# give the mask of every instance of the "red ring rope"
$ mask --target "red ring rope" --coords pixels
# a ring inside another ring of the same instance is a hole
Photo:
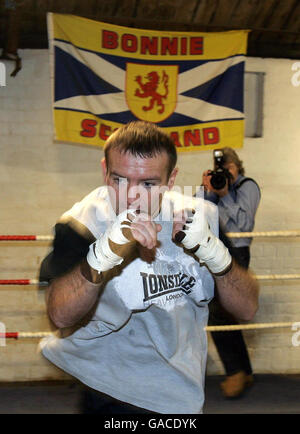
[[[4,241],[21,240],[36,240],[36,235],[0,235],[0,241]]]
[[[29,285],[31,281],[30,279],[14,279],[16,280],[10,279],[3,279],[1,280],[0,281],[0,285]]]
[[[300,230],[287,230],[285,231],[277,231],[255,232],[233,232],[235,233],[229,232],[225,234],[230,238],[259,237],[300,237]],[[53,235],[0,235],[0,241],[53,241],[54,237]]]
[[[18,339],[19,335],[18,337],[19,333],[17,332],[8,332],[6,333],[0,333],[0,338],[11,338]]]
[[[40,286],[48,285],[48,282],[43,281],[39,281],[35,279],[0,279],[0,285],[42,285]]]

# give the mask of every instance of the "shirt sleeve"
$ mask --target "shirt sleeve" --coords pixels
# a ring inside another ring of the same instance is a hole
[[[249,232],[253,230],[255,221],[255,216],[260,200],[260,193],[256,184],[251,181],[246,181],[240,188],[235,191],[235,195],[228,193],[227,195],[220,199],[218,204],[219,210],[220,223],[228,232]]]
[[[218,204],[219,200],[219,196],[213,192],[206,192],[205,190],[204,195],[204,199],[205,199],[215,204]]]
[[[52,279],[64,274],[73,268],[86,257],[91,243],[91,240],[78,233],[69,223],[57,223],[55,226],[55,233],[52,250],[43,260],[40,267],[39,278],[39,282],[48,282]]]

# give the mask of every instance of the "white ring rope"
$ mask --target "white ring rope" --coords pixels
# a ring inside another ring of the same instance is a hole
[[[292,327],[295,323],[295,321],[291,322],[263,323],[229,325],[217,326],[206,326],[205,329],[208,332],[244,330],[279,328]],[[258,237],[296,237],[300,236],[300,230],[292,230],[290,231],[277,231],[255,232],[227,233],[226,235],[231,238],[244,238],[249,237],[253,238]],[[50,235],[0,235],[0,241],[53,241],[54,237]],[[5,337],[17,339],[20,338],[43,338],[54,334],[52,332],[15,332],[11,333],[0,333],[0,338],[5,336]],[[300,279],[300,274],[273,274],[271,275],[259,275],[255,276],[257,280],[283,280]],[[41,282],[36,279],[22,279],[18,280],[0,280],[0,284],[29,285],[40,285],[44,286],[48,284],[47,282]]]
[[[204,329],[207,331],[225,331],[246,330],[262,329],[273,328],[280,328],[291,327],[297,322],[295,321],[291,322],[287,322],[267,323],[260,323],[231,325],[217,326],[208,326]]]
[[[300,279],[300,274],[281,274],[283,275],[277,274],[274,274],[270,275],[258,275],[254,277],[258,280],[294,280]]]
[[[0,286],[3,285],[20,285],[24,286],[27,285],[31,285],[48,286],[48,282],[44,281],[39,281],[36,279],[9,279],[1,280],[0,278]],[[300,274],[274,274],[270,275],[259,275],[253,276],[258,280],[265,280],[263,281],[270,280],[296,280],[300,279]]]
[[[18,338],[42,338],[53,335],[53,332],[19,332],[18,334]]]
[[[207,326],[203,329],[208,332],[228,331],[247,330],[264,329],[285,328],[289,327],[290,328],[297,322],[293,322],[283,322],[265,323],[239,324],[235,325],[213,326]],[[7,338],[19,339],[24,338],[42,338],[56,334],[50,331],[46,332],[40,332],[18,332],[0,333],[0,338],[6,337]]]
[[[227,236],[231,238],[239,238],[252,237],[250,238],[259,237],[299,237],[300,235],[300,230],[289,230],[285,231],[275,231],[255,232],[230,232],[226,233]]]
[[[229,232],[225,234],[230,238],[244,238],[275,237],[300,237],[300,230],[288,230],[284,231],[275,231],[253,232]],[[55,236],[49,235],[0,235],[0,241],[53,241]]]

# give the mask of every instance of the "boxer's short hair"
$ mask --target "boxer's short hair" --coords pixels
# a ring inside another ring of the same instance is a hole
[[[175,144],[169,135],[156,125],[150,122],[140,121],[133,121],[119,128],[109,136],[105,144],[104,151],[107,168],[109,168],[109,150],[116,149],[121,153],[129,153],[136,157],[147,158],[152,158],[164,152],[166,152],[169,158],[168,175],[169,176],[176,165],[177,159],[177,153]]]

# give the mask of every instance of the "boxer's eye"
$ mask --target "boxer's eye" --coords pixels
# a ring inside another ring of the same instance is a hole
[[[126,184],[127,182],[127,178],[117,177],[113,177],[112,179],[115,184],[117,185]]]
[[[145,189],[150,189],[150,188],[155,186],[156,184],[154,182],[150,182],[146,181],[144,182],[143,183],[143,187],[147,188]]]

